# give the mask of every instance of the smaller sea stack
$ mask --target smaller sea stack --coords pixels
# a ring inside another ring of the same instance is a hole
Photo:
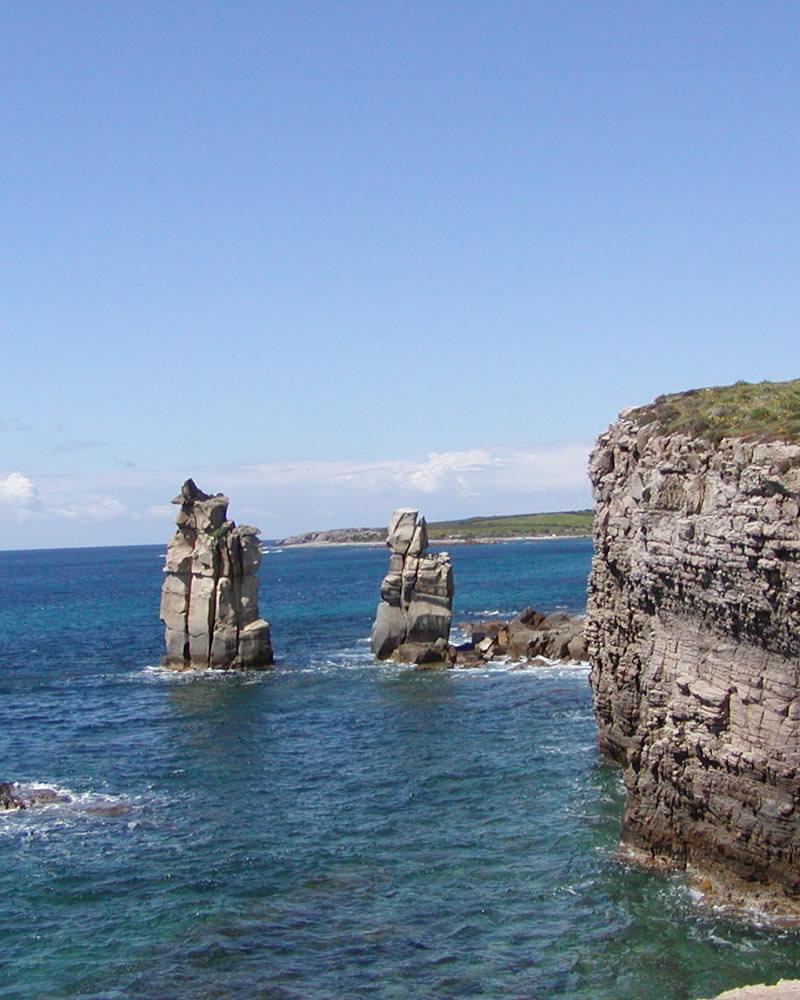
[[[171,668],[264,669],[273,663],[269,623],[259,616],[257,570],[262,556],[257,528],[237,525],[227,518],[228,498],[221,494],[209,495],[200,490],[192,479],[188,479],[172,502],[180,507],[176,520],[177,529],[167,548],[159,615],[165,626],[166,653],[161,665]]]
[[[452,614],[453,577],[448,553],[429,554],[426,522],[416,509],[400,508],[393,511],[389,521],[387,543],[390,552],[389,569],[381,584],[381,597],[371,635],[371,650],[378,659],[387,659],[399,646],[409,643],[433,644],[438,640],[447,644]]]

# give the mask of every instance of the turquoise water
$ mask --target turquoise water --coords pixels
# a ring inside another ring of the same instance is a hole
[[[0,997],[5,998],[353,998],[483,997],[689,1000],[738,984],[800,973],[799,935],[735,921],[697,906],[679,879],[647,875],[614,861],[622,796],[617,773],[597,757],[585,666],[518,671],[506,666],[432,674],[371,663],[365,642],[386,557],[379,549],[290,550],[268,554],[264,561],[263,608],[272,622],[278,666],[265,676],[172,675],[156,668],[162,638],[156,610],[161,579],[160,547],[0,553],[0,776],[72,790],[74,802],[0,817],[3,876],[0,910]],[[454,548],[457,616],[514,612],[525,604],[578,611],[584,605],[590,543],[580,539]]]

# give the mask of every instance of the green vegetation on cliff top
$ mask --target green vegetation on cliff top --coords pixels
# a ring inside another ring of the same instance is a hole
[[[593,512],[589,509],[580,511],[475,517],[460,520],[428,522],[428,533],[431,540],[442,538],[487,538],[520,537],[539,535],[582,535],[591,533]]]
[[[660,432],[665,434],[682,433],[707,439],[717,444],[723,438],[737,436],[761,441],[774,440],[800,441],[800,378],[793,381],[749,383],[741,381],[729,386],[703,388],[659,397],[651,404],[636,409],[629,415],[640,424],[657,423]]]

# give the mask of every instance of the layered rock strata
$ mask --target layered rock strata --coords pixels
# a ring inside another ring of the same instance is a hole
[[[401,508],[394,511],[390,518],[386,543],[390,551],[389,570],[381,583],[381,597],[371,635],[371,650],[377,658],[386,659],[399,647],[405,644],[447,644],[452,614],[453,578],[449,555],[445,553],[429,554],[426,522],[416,509]]]
[[[207,495],[189,478],[172,502],[180,507],[176,520],[177,529],[167,548],[161,599],[160,616],[165,626],[166,653],[162,665],[172,668],[262,669],[273,663],[269,623],[259,617],[257,571],[262,558],[257,528],[237,525],[227,518],[228,498],[221,494]]]
[[[601,750],[622,765],[626,792],[622,839],[654,860],[666,858],[719,875],[777,887],[791,897],[800,892],[800,445],[776,441],[762,443],[731,436],[717,443],[686,433],[666,433],[643,411],[626,411],[598,441],[589,462],[596,510],[586,632],[591,665],[591,682]]]

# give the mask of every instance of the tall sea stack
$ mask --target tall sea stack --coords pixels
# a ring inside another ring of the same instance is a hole
[[[773,886],[790,896],[800,896],[800,458],[800,382],[725,387],[660,398],[653,405],[625,412],[599,439],[589,462],[596,510],[586,632],[592,669],[591,682],[601,750],[622,765],[627,796],[623,821],[623,840],[656,859],[668,858],[702,871],[738,889]]]
[[[269,623],[259,617],[257,600],[258,580],[256,574],[261,558],[258,528],[238,525],[227,519],[228,498],[222,494],[210,495],[202,492],[190,478],[172,502],[180,507],[176,520],[177,529],[167,548],[161,599],[160,616],[165,626],[166,653],[161,664],[171,668],[263,669],[273,663]]]
[[[371,635],[371,650],[377,658],[386,659],[400,646],[407,643],[433,644],[438,640],[448,641],[452,612],[453,579],[450,558],[447,553],[429,554],[426,520],[413,508],[400,508],[393,511],[389,521],[387,543],[390,552],[389,569],[381,584],[381,597]]]

